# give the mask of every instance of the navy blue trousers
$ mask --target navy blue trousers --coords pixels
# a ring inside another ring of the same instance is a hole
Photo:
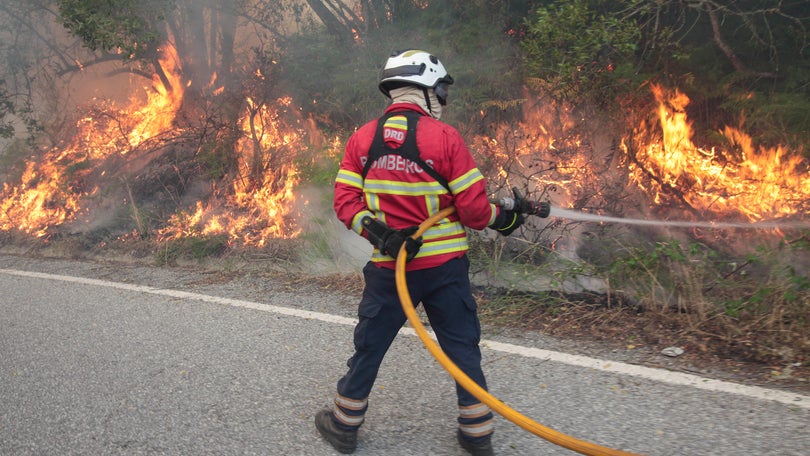
[[[465,256],[448,261],[439,267],[408,272],[406,276],[410,295],[414,303],[421,302],[440,345],[449,358],[466,374],[483,388],[487,388],[481,365],[480,338],[480,325],[477,314],[477,305],[472,295],[469,278],[469,259]],[[347,398],[364,399],[369,396],[382,361],[397,333],[407,319],[399,300],[395,283],[395,271],[378,267],[369,262],[364,268],[365,287],[358,311],[359,321],[354,330],[354,340],[355,352],[347,363],[349,370],[338,382],[337,393]],[[456,389],[459,407],[481,402],[456,383]]]

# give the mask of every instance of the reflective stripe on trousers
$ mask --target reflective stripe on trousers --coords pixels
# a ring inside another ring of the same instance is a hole
[[[466,374],[483,388],[487,389],[485,377],[481,368],[480,335],[480,325],[477,315],[477,306],[472,294],[469,279],[469,260],[466,255],[449,261],[439,267],[407,272],[408,289],[413,302],[421,302],[440,345],[449,358]],[[378,267],[370,262],[364,267],[365,288],[358,310],[359,321],[354,330],[355,354],[346,362],[350,370],[338,381],[337,396],[363,402],[367,400],[377,376],[382,359],[401,328],[407,319],[401,307],[395,285],[394,270]],[[457,384],[456,391],[460,413],[458,421],[463,433],[473,441],[488,437],[492,430],[492,414],[488,407],[483,414],[474,414],[473,410],[481,411],[479,400]],[[350,411],[341,409],[345,415]],[[340,422],[344,427],[350,423]],[[355,424],[359,419],[354,415]]]

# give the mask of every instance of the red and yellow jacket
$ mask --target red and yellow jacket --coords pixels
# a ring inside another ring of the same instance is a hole
[[[416,105],[408,103],[394,103],[384,112],[393,114],[385,124],[383,129],[386,144],[391,147],[401,146],[407,133],[407,119],[394,113],[409,110],[420,113],[416,135],[416,142],[420,157],[448,182],[449,190],[413,162],[395,154],[384,155],[373,164],[364,179],[362,175],[377,128],[378,119],[364,125],[350,137],[335,183],[334,208],[338,217],[346,226],[364,237],[369,237],[359,221],[365,216],[373,216],[396,230],[419,224],[433,214],[451,205],[457,207],[455,212],[426,231],[423,237],[423,244],[416,257],[407,263],[407,271],[436,267],[453,258],[462,256],[468,249],[465,227],[481,231],[494,221],[500,209],[489,202],[486,192],[486,184],[459,132],[454,128],[431,117]],[[374,248],[372,260],[377,266],[395,269],[395,259]]]

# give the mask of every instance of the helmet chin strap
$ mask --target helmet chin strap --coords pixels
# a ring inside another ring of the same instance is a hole
[[[428,111],[431,116],[436,119],[440,119],[442,112],[442,106],[438,103],[436,104],[438,105],[436,111],[433,109],[431,101],[431,95],[428,89],[423,87],[423,92],[426,105]],[[436,101],[439,102],[437,98]]]
[[[429,94],[427,88],[422,88],[427,108],[430,114],[433,115],[433,113],[431,107],[431,103]]]

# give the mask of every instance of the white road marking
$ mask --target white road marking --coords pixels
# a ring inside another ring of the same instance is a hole
[[[796,393],[711,379],[694,375],[571,354],[487,340],[481,340],[481,348],[537,359],[546,360],[599,371],[631,376],[668,384],[687,386],[703,390],[733,394],[760,400],[773,401],[796,407],[810,409],[810,397]],[[323,313],[228,298],[219,297],[183,291],[79,277],[6,269],[0,269],[2,274],[97,286],[205,302],[243,308],[342,325],[355,326],[357,319]],[[415,331],[409,328],[402,328],[401,333],[416,337]]]

